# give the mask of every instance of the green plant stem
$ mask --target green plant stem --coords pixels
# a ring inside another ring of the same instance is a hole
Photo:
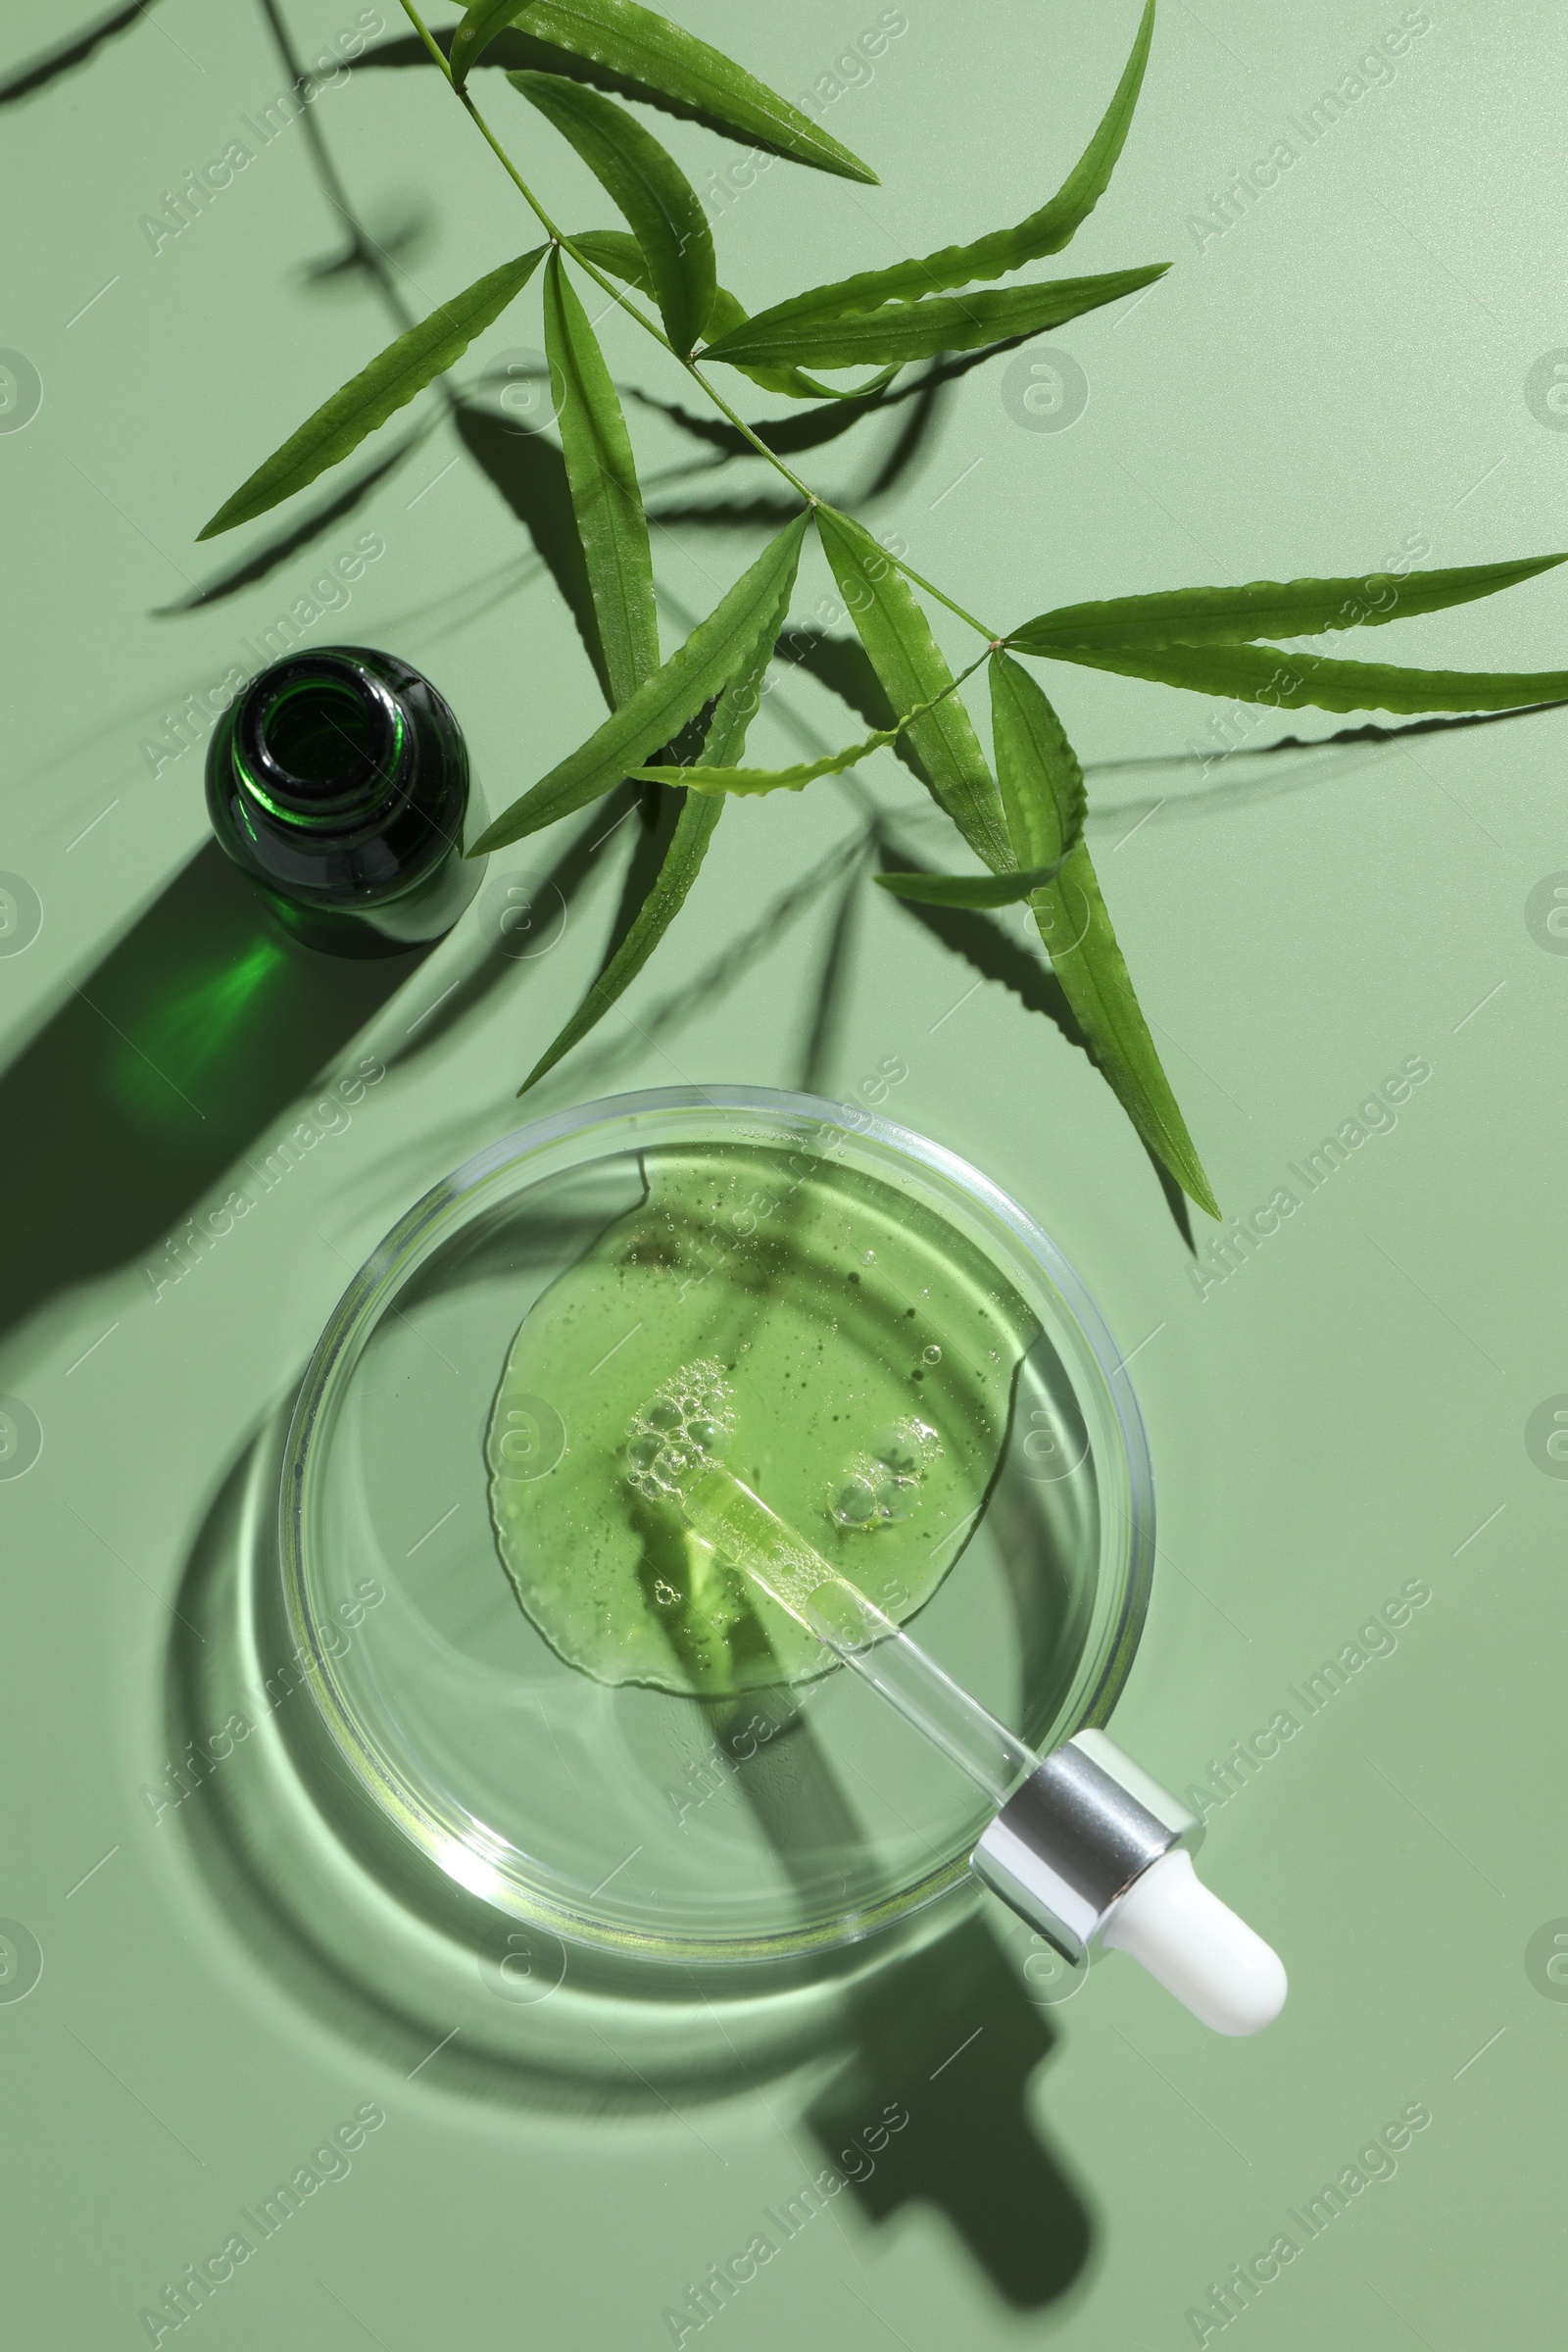
[[[474,124],[552,240],[565,250],[586,273],[668,352],[673,348],[661,328],[618,287],[576,248],[571,238],[558,226],[516,169],[466,91],[452,82],[450,65],[412,0],[401,0],[405,12],[433,60]]]
[[[689,358],[683,364],[696,382],[715,407],[754,449],[760,455],[814,508],[821,503],[817,495],[777,457],[702,373],[695,360]]]
[[[893,561],[910,582],[924,590],[988,640],[988,650],[996,650],[1006,643],[1005,632],[995,630],[972,614],[933,583],[917,572],[907,564],[895,557]]]
[[[453,82],[450,65],[412,0],[401,0],[402,8],[430,56],[480,133],[548,234],[621,308],[671,356],[678,356],[661,328],[582,253],[551,218],[512,161],[465,88]],[[703,374],[694,358],[680,363],[718,412],[756,452],[812,508],[827,503],[778,458]],[[889,559],[915,585],[923,589],[994,646],[1005,642],[1005,632],[990,628],[896,556]]]

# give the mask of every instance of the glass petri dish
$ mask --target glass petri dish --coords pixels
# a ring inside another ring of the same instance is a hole
[[[1146,1612],[1153,1550],[1152,1486],[1144,1428],[1121,1357],[1078,1278],[1043,1231],[997,1187],[946,1149],[853,1106],[772,1090],[721,1087],[628,1094],[540,1120],[472,1157],[409,1210],[350,1285],[308,1365],[288,1434],[280,1483],[278,1536],[287,1641],[335,1769],[347,1771],[358,1809],[483,1905],[580,1951],[689,1968],[823,1956],[912,1920],[967,1880],[966,1859],[988,1817],[984,1799],[868,1689],[843,1668],[722,1702],[631,1683],[604,1684],[566,1664],[518,1603],[492,1532],[486,1442],[502,1370],[523,1317],[608,1226],[643,1200],[658,1154],[719,1146],[845,1172],[985,1263],[1026,1306],[1033,1337],[1013,1375],[1003,1454],[960,1552],[908,1629],[945,1668],[1037,1749],[1107,1717],[1128,1674]],[[531,1439],[546,1469],[564,1436],[544,1396]]]

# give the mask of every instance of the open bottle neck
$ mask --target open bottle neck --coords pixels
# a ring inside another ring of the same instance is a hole
[[[245,797],[269,817],[291,830],[343,833],[372,822],[407,791],[411,748],[407,718],[392,689],[366,667],[341,655],[323,652],[277,663],[257,678],[245,694],[236,716],[233,744],[236,778]]]

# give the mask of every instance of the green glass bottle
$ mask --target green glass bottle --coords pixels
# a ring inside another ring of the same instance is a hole
[[[335,645],[288,657],[258,673],[224,712],[210,741],[206,777],[209,809],[219,844],[265,898],[287,932],[311,947],[345,956],[390,956],[427,946],[450,930],[480,885],[484,860],[466,861],[461,852],[470,801],[469,767],[463,734],[449,706],[423,675],[396,657],[365,648]]]

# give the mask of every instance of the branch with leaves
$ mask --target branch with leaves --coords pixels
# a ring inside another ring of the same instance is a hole
[[[676,161],[625,101],[679,115],[803,167],[873,183],[872,170],[742,67],[636,0],[480,0],[441,38],[402,0],[429,59],[548,240],[492,270],[398,338],[314,413],[217,511],[201,538],[247,523],[302,490],[443,374],[539,275],[556,417],[610,712],[584,742],[499,815],[470,855],[513,845],[633,779],[676,802],[663,858],[638,912],[578,1009],[524,1080],[524,1092],[590,1032],[643,967],[686,900],[727,799],[808,786],[896,743],[984,871],[956,876],[885,872],[873,878],[894,896],[949,908],[1026,905],[1091,1052],[1155,1160],[1210,1215],[1220,1211],[1140,1007],[1083,835],[1086,796],[1079,761],[1045,692],[1019,659],[1072,663],[1282,710],[1491,712],[1568,699],[1568,672],[1435,672],[1283,650],[1301,638],[1431,612],[1497,592],[1562,562],[1559,555],[1421,572],[1185,589],[1060,608],[1005,628],[981,620],[816,494],[711,380],[716,367],[786,400],[874,408],[903,368],[969,353],[987,356],[1150,285],[1168,264],[1004,285],[998,282],[1064,249],[1101,199],[1120,156],[1145,75],[1155,13],[1149,0],[1117,89],[1085,151],[1055,195],[1014,226],[797,293],[753,316],[721,282],[708,214]],[[780,476],[802,508],[666,660],[660,645],[647,517],[622,404],[569,271],[576,269],[647,332],[757,459]],[[896,720],[823,760],[768,770],[739,761],[782,632],[807,533],[814,533]],[[557,225],[478,108],[467,85],[500,36],[520,33],[536,63],[504,78],[587,165],[624,225],[568,234]],[[941,604],[983,640],[978,660],[956,678],[937,644],[921,599]],[[988,669],[993,758],[989,761],[960,689],[983,664]],[[847,388],[814,371],[873,370]]]

